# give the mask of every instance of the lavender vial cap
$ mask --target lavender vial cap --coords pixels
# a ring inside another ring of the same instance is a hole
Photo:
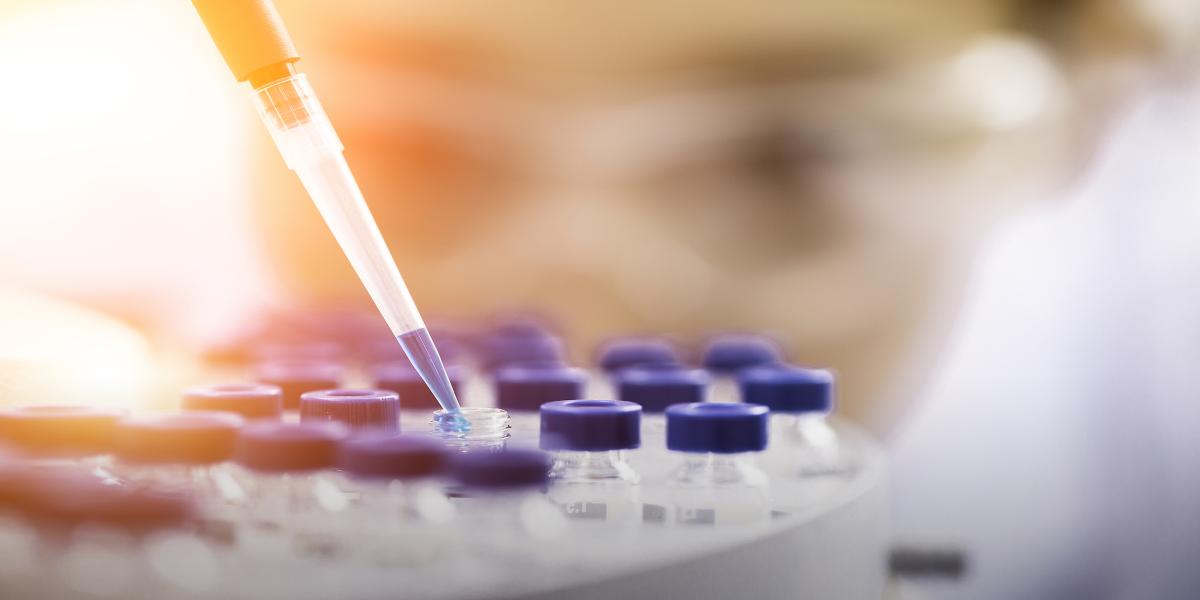
[[[17,450],[41,454],[80,456],[109,453],[113,448],[118,422],[127,415],[124,411],[83,406],[55,405],[32,405],[0,409],[0,440],[11,445]]]
[[[529,449],[508,449],[497,452],[460,453],[454,456],[451,466],[454,477],[463,487],[487,490],[497,490],[544,487],[548,480],[552,460],[545,452]]]
[[[261,363],[254,368],[255,379],[259,382],[277,386],[282,390],[284,408],[288,410],[299,409],[301,395],[310,391],[339,388],[345,377],[345,370],[340,364],[326,361],[290,360]]]
[[[725,373],[735,372],[748,367],[781,363],[783,359],[781,349],[776,341],[766,336],[743,334],[720,335],[710,340],[704,348],[702,361],[703,366],[713,371]]]
[[[122,461],[147,464],[192,464],[197,465],[223,462],[232,458],[238,433],[245,421],[239,416],[231,413],[193,411],[174,414],[129,418],[119,424],[117,433],[116,454]]]
[[[602,345],[598,353],[597,362],[602,369],[610,373],[633,367],[663,367],[678,366],[680,362],[678,353],[673,345],[665,339],[653,338],[628,338],[613,340]]]
[[[507,367],[496,372],[494,380],[497,406],[508,411],[537,411],[544,403],[562,400],[582,399],[587,375],[582,370],[568,367]]]
[[[670,405],[702,402],[711,379],[706,371],[699,369],[657,369],[631,368],[615,374],[614,381],[618,395],[621,400],[638,404],[648,413],[662,413]]]
[[[398,394],[388,390],[366,389],[335,389],[308,392],[301,395],[300,408],[300,422],[315,422],[330,421],[340,423],[355,431],[368,430],[383,432],[395,432],[399,430],[399,415],[400,403]]]
[[[759,367],[745,370],[740,373],[738,379],[743,402],[766,406],[774,413],[829,413],[833,407],[834,374],[830,371],[817,369],[809,369],[792,366],[779,366],[777,367]]]
[[[266,384],[220,384],[190,388],[184,392],[181,405],[183,409],[197,411],[215,411],[236,413],[247,419],[279,418],[283,411],[283,391],[279,386]]]
[[[343,444],[339,461],[339,468],[352,477],[367,479],[413,479],[438,475],[446,468],[449,453],[444,444],[435,438],[411,435],[394,436],[368,436],[349,440]]]
[[[336,465],[342,443],[349,436],[349,430],[341,424],[328,422],[290,423],[261,421],[248,424],[241,430],[235,448],[235,462],[249,469],[262,472],[305,472],[331,468]]]

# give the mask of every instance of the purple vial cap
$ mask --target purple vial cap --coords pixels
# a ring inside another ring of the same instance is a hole
[[[259,364],[254,369],[254,378],[259,382],[278,386],[282,391],[284,408],[290,410],[299,409],[301,395],[310,391],[339,388],[345,376],[345,370],[340,364],[326,361],[290,360],[288,361],[272,361]]]
[[[124,411],[83,406],[55,405],[32,405],[0,409],[0,439],[20,451],[41,454],[51,454],[73,456],[109,453],[113,448],[118,422],[127,415]]]
[[[215,411],[235,413],[248,419],[277,418],[283,413],[283,392],[279,386],[266,384],[220,384],[189,388],[183,393],[182,408],[186,410],[203,411]]]
[[[630,402],[607,400],[568,400],[545,403],[540,407],[541,432],[540,445],[544,450],[577,451],[604,451],[634,449],[640,446],[641,406]]]
[[[601,346],[598,352],[597,362],[602,369],[610,373],[633,367],[671,367],[680,365],[679,355],[673,344],[662,338],[628,338],[609,341]]]
[[[614,378],[619,399],[641,405],[646,412],[661,413],[669,406],[676,404],[698,403],[704,400],[705,392],[712,378],[703,369],[661,369],[631,368],[617,373]]]
[[[522,337],[529,338],[540,337],[544,338],[556,337],[553,327],[547,319],[534,313],[526,313],[518,311],[497,317],[488,331],[488,335],[503,337]]]
[[[328,340],[288,341],[269,341],[256,344],[252,350],[252,355],[261,361],[338,361],[344,359],[346,355],[346,348],[340,343]]]
[[[497,371],[494,378],[497,407],[511,411],[537,411],[544,403],[562,400],[582,399],[587,375],[580,369],[565,367],[548,367],[512,366]]]
[[[176,464],[207,464],[223,462],[232,458],[238,433],[244,422],[240,416],[232,413],[191,411],[173,414],[128,418],[119,423],[117,432],[116,455],[123,461],[135,463]]]
[[[302,422],[315,422],[330,421],[340,423],[355,431],[368,430],[383,432],[394,432],[399,430],[399,413],[400,403],[398,393],[389,390],[367,389],[334,389],[307,392],[301,396],[300,409],[300,418]]]
[[[264,472],[297,472],[312,471],[330,468],[336,465],[341,444],[349,436],[349,429],[338,423],[326,422],[290,423],[262,421],[248,424],[241,429],[235,448],[235,460],[248,469]]]
[[[833,390],[835,378],[832,372],[826,370],[802,368],[788,365],[773,367],[756,367],[740,372],[738,378],[743,402],[766,406],[773,412],[782,413],[829,413],[833,407]]]
[[[768,419],[769,411],[765,406],[739,403],[693,403],[671,406],[666,410],[667,424],[667,446],[669,450],[693,453],[715,453],[722,454],[763,451],[768,445]]]
[[[776,364],[783,360],[781,348],[775,340],[763,335],[741,334],[731,334],[714,337],[704,347],[702,360],[703,366],[713,371],[729,373],[753,366]]]
[[[430,437],[409,435],[394,436],[366,436],[346,441],[342,446],[338,467],[351,476],[364,479],[408,479],[428,477],[440,474],[445,469],[448,459],[448,451],[441,441]]]
[[[452,457],[451,466],[455,479],[465,487],[479,489],[509,489],[543,487],[547,483],[551,462],[550,458],[546,453],[531,449],[508,449],[497,452],[470,452],[457,454]]]
[[[526,366],[558,366],[564,364],[564,354],[563,343],[559,338],[551,337],[489,336],[480,342],[480,360],[485,370],[493,371],[500,368],[517,365]]]
[[[441,408],[435,397],[417,371],[406,360],[376,364],[369,368],[373,386],[378,389],[394,391],[399,395],[401,408],[405,410],[436,410]],[[467,374],[463,367],[456,365],[446,365],[446,372],[457,398],[462,404]]]

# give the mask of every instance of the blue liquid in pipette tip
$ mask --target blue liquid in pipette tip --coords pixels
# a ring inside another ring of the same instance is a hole
[[[452,425],[454,429],[465,431],[469,428],[469,422],[461,415],[460,406],[453,388],[446,372],[444,364],[427,329],[421,328],[399,335],[397,339],[415,369],[429,388],[438,402],[448,414],[443,419],[443,425]],[[451,417],[455,423],[446,423]]]

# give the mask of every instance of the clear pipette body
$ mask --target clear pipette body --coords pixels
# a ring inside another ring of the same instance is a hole
[[[343,146],[304,74],[293,74],[257,88],[253,93],[255,105],[290,170],[296,173],[341,248],[411,362],[443,408],[452,413],[458,413],[460,408],[443,363],[342,153]]]

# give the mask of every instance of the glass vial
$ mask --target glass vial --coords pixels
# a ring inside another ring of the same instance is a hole
[[[767,477],[755,464],[755,454],[767,448],[768,432],[768,409],[763,406],[727,403],[696,403],[671,406],[667,410],[667,448],[682,454],[682,463],[669,475],[669,513],[666,518],[670,524],[685,526],[718,526],[743,525],[764,522],[770,517],[770,507]]]
[[[510,420],[508,412],[500,408],[477,407],[464,407],[457,413],[450,413],[444,410],[435,411],[430,422],[433,434],[440,439],[450,448],[461,452],[482,451],[499,451],[504,449],[510,434]]]
[[[552,451],[553,460],[548,495],[550,501],[561,508],[567,517],[574,520],[615,525],[633,525],[641,522],[642,512],[639,488],[640,478],[626,460],[624,452],[640,447],[642,407],[634,403],[608,400],[568,400],[542,404],[540,448]]]

